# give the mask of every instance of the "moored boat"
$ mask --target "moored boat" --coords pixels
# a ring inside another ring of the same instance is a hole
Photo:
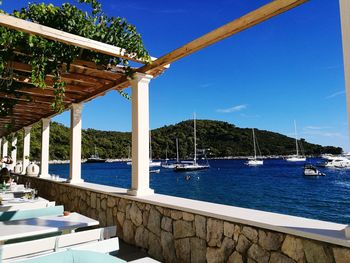
[[[294,120],[295,134],[295,141],[296,151],[296,155],[292,155],[292,156],[286,158],[285,160],[289,162],[304,162],[306,161],[306,157],[304,156],[299,155],[299,146],[297,134],[296,122]]]
[[[207,161],[207,164],[198,164],[197,161],[197,147],[196,128],[196,117],[194,113],[194,157],[193,161],[187,162],[182,162],[175,165],[174,170],[174,171],[178,172],[182,172],[200,170],[209,169],[210,167]]]
[[[245,164],[249,166],[258,166],[263,165],[263,160],[259,159],[257,159],[257,155],[256,153],[257,147],[260,153],[260,150],[255,135],[254,128],[252,129],[253,139],[254,153],[254,157],[248,160]],[[261,156],[261,153],[260,154]]]
[[[95,154],[90,156],[87,160],[86,163],[103,163],[107,161],[106,159],[100,158],[97,152],[96,146],[94,147],[95,149]]]
[[[310,164],[306,164],[304,167],[304,172],[303,170],[304,176],[325,176],[325,174],[321,172],[314,166]]]

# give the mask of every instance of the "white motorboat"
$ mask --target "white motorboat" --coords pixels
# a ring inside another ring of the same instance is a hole
[[[176,164],[174,170],[177,172],[193,171],[200,170],[208,169],[211,167],[208,165],[201,165],[196,162],[191,162],[193,163],[184,163]]]
[[[150,160],[149,163],[149,167],[160,167],[161,166],[161,162],[160,161],[156,161],[156,162],[152,160]]]
[[[296,155],[289,156],[289,157],[285,159],[286,161],[291,162],[304,162],[306,161],[306,157],[301,155],[299,155],[299,147],[297,133],[296,123],[294,120],[295,134],[295,139],[296,151]]]
[[[256,155],[257,147],[260,153],[260,151],[257,140],[255,136],[254,128],[252,129],[253,139],[254,153],[254,157],[248,160],[245,164],[249,166],[258,166],[263,165],[263,160],[259,159],[257,159],[257,153]],[[261,156],[261,153],[260,154]]]
[[[207,164],[198,164],[197,161],[197,147],[196,128],[196,117],[194,113],[194,157],[193,161],[189,162],[184,162],[176,164],[174,168],[174,171],[178,172],[182,172],[200,170],[209,169],[210,167],[207,161]]]
[[[334,156],[329,155],[325,156],[321,156],[327,161],[325,163],[318,165],[320,166],[328,168],[349,168],[350,166],[350,159],[344,156]]]
[[[325,176],[325,174],[321,172],[312,165],[310,164],[306,164],[304,167],[304,176]]]

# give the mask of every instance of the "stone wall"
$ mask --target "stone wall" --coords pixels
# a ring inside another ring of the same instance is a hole
[[[163,262],[214,262],[283,263],[341,263],[350,262],[350,249],[322,242],[315,241],[299,237],[226,221],[201,215],[176,210],[131,200],[120,196],[110,195],[97,191],[88,190],[72,185],[41,180],[37,178],[26,177],[21,180],[30,181],[32,186],[38,189],[41,196],[50,200],[55,200],[57,204],[63,204],[66,210],[78,212],[100,221],[100,226],[117,225],[118,236],[126,242],[142,248],[152,257]]]

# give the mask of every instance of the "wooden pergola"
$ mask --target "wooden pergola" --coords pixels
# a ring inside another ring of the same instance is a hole
[[[117,67],[107,70],[87,61],[73,61],[70,72],[62,75],[63,80],[67,83],[64,104],[65,109],[71,109],[71,167],[70,178],[72,183],[81,181],[80,175],[81,155],[81,107],[82,103],[103,95],[110,90],[122,90],[130,86],[132,87],[132,186],[129,193],[135,195],[141,195],[153,193],[149,186],[149,168],[148,157],[149,147],[148,143],[149,121],[148,94],[148,85],[151,79],[164,72],[170,64],[178,60],[217,42],[251,27],[302,4],[308,0],[276,0],[206,34],[163,56],[157,59],[152,57],[153,62],[134,69],[134,78],[129,79],[125,76],[123,67]],[[24,85],[18,90],[19,98],[9,94],[0,94],[0,96],[18,100],[12,115],[0,118],[0,138],[43,120],[43,137],[47,141],[43,141],[42,158],[41,169],[48,170],[48,168],[43,167],[43,163],[48,166],[48,134],[49,121],[56,113],[52,111],[50,105],[54,99],[53,76],[46,76],[47,88],[43,90],[32,85],[28,73],[32,70],[29,65],[14,61],[10,64],[19,77],[14,80]],[[102,43],[6,15],[0,13],[0,25],[12,29],[43,37],[44,38],[79,47],[101,53],[134,61],[140,63],[144,63],[136,57],[121,48]],[[13,124],[10,130],[6,129],[5,124]],[[25,130],[25,136],[30,133]],[[28,144],[25,148],[28,154]]]

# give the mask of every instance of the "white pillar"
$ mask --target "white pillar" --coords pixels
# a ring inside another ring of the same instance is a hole
[[[16,164],[17,160],[17,139],[18,138],[14,137],[12,139],[11,147],[12,145],[11,150],[11,158],[13,162],[10,169],[13,170]]]
[[[0,156],[3,156],[1,155],[2,151],[2,138],[0,138]]]
[[[3,144],[2,153],[3,155],[2,156],[4,157],[8,155],[8,142],[5,138]]]
[[[84,181],[81,178],[81,152],[82,130],[82,110],[83,104],[81,103],[79,104],[72,104],[71,112],[71,116],[70,139],[70,172],[69,183],[79,183]]]
[[[40,172],[39,177],[49,177],[49,148],[50,128],[50,121],[52,121],[48,118],[44,118],[43,120],[42,118],[42,133],[41,152],[41,157]]]
[[[152,78],[152,76],[139,73],[136,73],[131,83],[132,87],[132,177],[131,188],[127,194],[140,196],[145,195],[150,195],[155,192],[149,188],[149,83]]]
[[[22,165],[22,174],[26,174],[26,169],[29,164],[30,160],[29,161],[30,151],[30,136],[31,126],[27,126],[29,127],[24,127],[23,142],[23,148]]]
[[[349,136],[350,134],[350,1],[348,0],[340,0],[341,25],[342,29],[342,33],[343,53],[344,72],[345,80],[346,90],[347,104],[348,118]]]

